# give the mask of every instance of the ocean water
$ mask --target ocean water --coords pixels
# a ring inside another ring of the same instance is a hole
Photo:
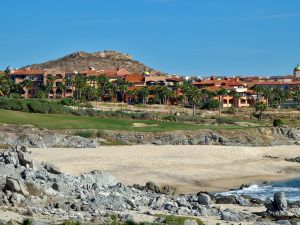
[[[275,192],[284,192],[288,200],[292,202],[293,201],[300,201],[300,178],[299,178],[287,181],[277,182],[267,184],[257,185],[255,184],[241,190],[230,191],[221,193],[220,194],[225,196],[232,195],[247,195],[258,198],[264,200],[266,200],[266,198],[270,198],[273,199],[273,196]]]

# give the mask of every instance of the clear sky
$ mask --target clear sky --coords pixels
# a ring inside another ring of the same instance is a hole
[[[86,51],[91,52],[105,50],[116,50],[133,55],[134,59],[141,61],[147,65],[165,72],[187,75],[280,75],[291,74],[294,66],[300,62],[300,0],[0,0],[0,7],[0,70],[7,66],[18,67],[57,58],[76,51]]]

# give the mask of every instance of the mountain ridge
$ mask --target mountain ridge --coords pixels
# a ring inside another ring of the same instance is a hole
[[[89,67],[93,67],[97,70],[108,70],[120,68],[126,69],[130,72],[135,72],[142,73],[146,71],[157,74],[167,74],[157,70],[156,70],[138,61],[134,60],[131,55],[116,51],[108,50],[93,52],[91,53],[83,51],[78,51],[71,53],[59,58],[40,63],[29,65],[25,67],[30,67],[36,69],[40,68],[41,69],[60,68],[67,71],[80,71],[88,69]]]

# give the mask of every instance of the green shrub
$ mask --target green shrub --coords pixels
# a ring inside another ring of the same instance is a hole
[[[38,99],[45,99],[46,97],[46,93],[44,91],[40,90],[38,90],[36,95]]]
[[[66,98],[61,100],[60,99],[59,104],[67,106],[77,106],[78,104],[74,99],[68,98]]]
[[[88,138],[94,138],[96,134],[95,133],[94,131],[88,130],[84,130],[80,131],[76,131],[74,134],[81,137]]]
[[[28,101],[28,108],[30,112],[35,113],[39,113],[48,114],[49,112],[49,105],[43,102],[39,101],[34,101],[34,100],[32,101]]]
[[[177,119],[176,115],[166,115],[168,116],[164,116],[163,119],[164,120],[172,122],[176,122],[177,120]]]
[[[11,93],[10,96],[10,98],[20,99],[21,97],[21,95],[17,93]]]
[[[219,124],[235,124],[235,120],[232,118],[222,117],[218,117],[217,119],[216,117],[216,122]]]
[[[203,105],[202,109],[215,109],[219,108],[219,101],[215,100],[216,99],[211,99],[213,100],[210,100]]]
[[[22,223],[22,225],[32,225],[33,223],[34,222],[30,219],[25,219]]]
[[[35,113],[39,113],[48,114],[48,113],[55,114],[68,114],[72,113],[72,110],[62,105],[58,104],[55,102],[51,102],[46,100],[30,99],[9,99],[4,97],[0,97],[0,109],[19,111]]]
[[[280,119],[274,119],[273,122],[273,126],[276,127],[283,126],[284,124],[284,122]]]
[[[199,219],[191,217],[174,216],[172,215],[161,215],[163,216],[159,216],[165,219],[165,224],[172,225],[184,225],[185,220],[194,220],[196,221],[198,225],[204,225],[204,223]]]

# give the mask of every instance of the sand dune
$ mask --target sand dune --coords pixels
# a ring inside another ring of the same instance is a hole
[[[40,162],[50,162],[61,168],[64,172],[77,175],[94,170],[105,170],[110,172],[116,176],[120,181],[128,185],[136,183],[143,184],[150,180],[160,185],[166,184],[175,186],[183,193],[192,193],[200,191],[220,191],[238,187],[242,184],[254,183],[275,180],[280,180],[287,179],[299,176],[300,168],[299,164],[284,161],[285,158],[300,156],[300,146],[247,147],[203,146],[163,146],[139,145],[137,146],[103,146],[96,149],[31,149],[34,159]]]

